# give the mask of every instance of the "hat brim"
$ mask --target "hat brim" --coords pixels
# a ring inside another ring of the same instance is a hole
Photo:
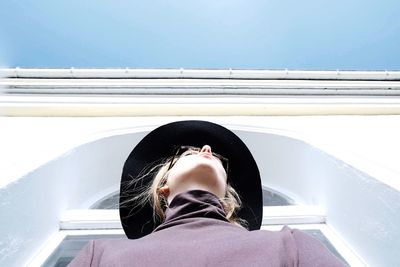
[[[247,221],[249,230],[255,230],[260,229],[262,218],[262,192],[260,174],[256,163],[250,151],[241,139],[228,129],[220,125],[205,121],[190,120],[170,123],[157,128],[144,137],[132,151],[124,164],[121,181],[120,194],[120,217],[124,231],[129,239],[139,238],[152,232],[160,224],[153,221],[153,210],[149,202],[141,206],[128,202],[132,197],[138,194],[142,188],[152,182],[154,173],[145,173],[172,155],[175,147],[183,145],[197,146],[210,145],[213,151],[229,159],[229,182],[238,193],[242,201],[242,207],[237,215]],[[140,176],[140,181],[137,180]]]

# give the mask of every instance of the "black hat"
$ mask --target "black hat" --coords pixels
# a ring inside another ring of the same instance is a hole
[[[140,189],[152,182],[154,174],[146,174],[146,172],[167,158],[173,156],[174,149],[178,146],[192,146],[201,147],[205,145],[210,145],[213,151],[223,156],[229,160],[229,181],[231,185],[238,193],[242,201],[242,206],[237,215],[248,222],[249,230],[260,230],[262,219],[262,193],[260,176],[258,168],[252,155],[242,140],[231,131],[224,127],[210,122],[190,120],[170,123],[159,127],[152,131],[142,139],[130,154],[124,165],[121,181],[120,194],[120,216],[123,228],[128,238],[133,239],[141,237],[151,233],[159,224],[153,221],[153,210],[148,202],[143,206],[133,204],[121,205],[121,203],[129,203],[129,199],[138,194]],[[132,182],[138,178],[140,176],[140,183]]]

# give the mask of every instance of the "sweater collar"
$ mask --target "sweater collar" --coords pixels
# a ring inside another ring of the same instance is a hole
[[[185,219],[200,218],[209,218],[216,219],[228,222],[223,206],[221,202],[217,196],[207,191],[201,190],[191,190],[179,194],[174,197],[166,211],[166,217],[164,222],[154,230],[156,231],[176,225],[185,223],[186,222],[190,222],[193,220],[187,220]]]

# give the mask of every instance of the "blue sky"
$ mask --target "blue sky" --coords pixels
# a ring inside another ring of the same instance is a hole
[[[226,68],[332,70],[400,70],[400,21],[399,16],[400,0],[338,0],[334,1],[316,0],[305,1],[285,0],[262,1],[254,0],[204,0],[200,1],[180,0],[149,0],[145,1],[127,0],[67,0],[3,0],[0,4],[0,67],[80,67],[184,68]]]

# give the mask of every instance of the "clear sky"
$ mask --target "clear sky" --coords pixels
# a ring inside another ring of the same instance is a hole
[[[0,67],[84,67],[181,68],[242,68],[326,70],[400,70],[400,0],[394,0],[250,0],[205,0],[199,1],[180,0],[0,0]]]

